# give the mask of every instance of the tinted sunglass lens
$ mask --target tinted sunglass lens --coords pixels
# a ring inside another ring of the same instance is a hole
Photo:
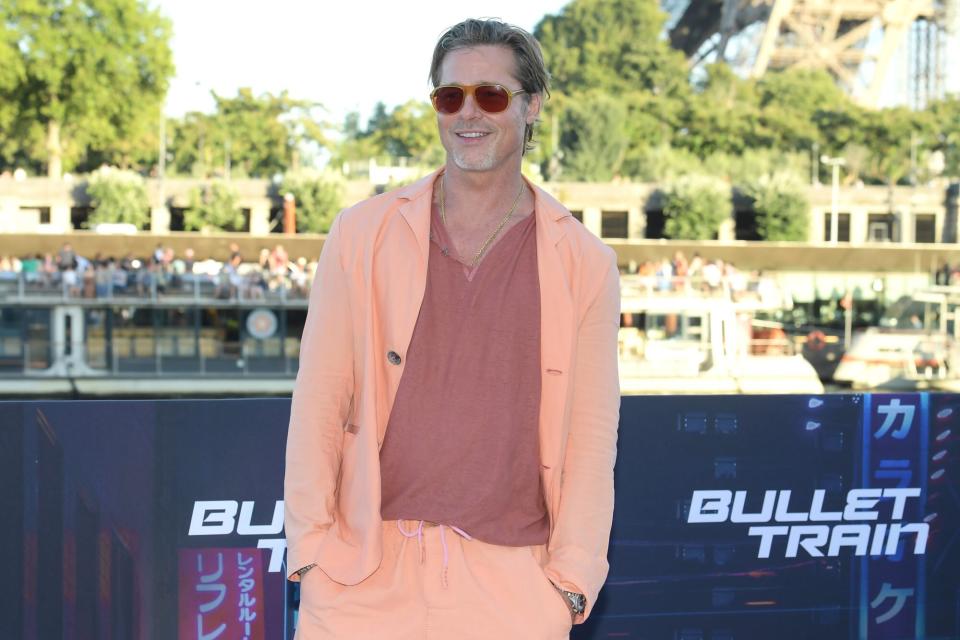
[[[481,85],[476,88],[474,94],[478,105],[481,109],[490,113],[498,113],[504,111],[509,105],[510,96],[504,88],[494,85]]]
[[[449,114],[455,113],[459,111],[463,104],[464,98],[464,92],[462,88],[456,87],[441,87],[436,92],[434,96],[434,106],[436,110],[442,113]]]

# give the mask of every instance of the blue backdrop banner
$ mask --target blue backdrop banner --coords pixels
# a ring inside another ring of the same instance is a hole
[[[623,397],[609,578],[589,622],[574,629],[572,639],[624,638],[678,640],[959,638],[960,626],[960,396],[942,394],[794,396]],[[292,639],[298,602],[297,586],[285,582],[282,483],[289,400],[225,400],[0,402],[0,625],[4,637],[35,639]]]

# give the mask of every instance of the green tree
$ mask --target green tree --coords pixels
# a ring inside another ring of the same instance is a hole
[[[856,143],[849,143],[842,151],[841,156],[845,162],[843,169],[839,175],[840,183],[848,186],[863,180],[870,175],[872,159],[872,153],[866,146]],[[832,175],[826,177],[826,180],[831,181]]]
[[[355,112],[348,114],[341,129],[343,137],[333,154],[334,165],[385,156],[395,159],[404,158],[421,164],[434,165],[441,163],[444,158],[444,151],[439,139],[434,111],[427,101],[411,100],[390,110],[383,103],[378,102],[365,130],[359,128],[359,115]]]
[[[890,185],[895,185],[910,176],[913,162],[913,145],[918,145],[920,141],[934,138],[933,125],[930,112],[914,112],[902,106],[869,113],[866,119],[864,135],[865,145],[870,151],[872,174],[874,180]]]
[[[365,131],[365,135],[371,135],[385,125],[389,117],[388,109],[385,103],[379,100],[374,106],[374,110],[368,121],[367,126]]]
[[[757,231],[761,239],[773,241],[805,241],[808,235],[810,205],[803,189],[792,176],[780,173],[764,175],[743,185],[743,192],[753,200]]]
[[[217,110],[212,114],[188,113],[181,119],[172,121],[168,128],[171,134],[172,168],[178,173],[204,177],[227,174],[228,170],[231,176],[269,177],[290,170],[297,170],[303,162],[303,155],[327,145],[326,125],[317,112],[321,109],[318,104],[292,98],[285,91],[276,96],[268,92],[256,97],[249,88],[240,88],[235,97],[230,98],[214,95]]]
[[[704,240],[716,239],[720,225],[730,217],[731,208],[730,189],[726,183],[713,177],[701,175],[682,176],[668,185],[663,193],[664,232],[669,239]]]
[[[865,141],[863,124],[868,112],[859,106],[850,103],[831,108],[821,109],[814,113],[813,120],[822,141],[820,151],[833,156],[840,155],[848,145],[865,145]]]
[[[416,159],[433,165],[443,159],[443,150],[437,131],[436,117],[433,108],[427,101],[411,100],[394,108],[371,134],[376,144],[392,157],[404,157]]]
[[[929,109],[933,121],[939,124],[939,130],[934,141],[931,141],[934,148],[944,154],[945,165],[943,175],[955,178],[960,178],[960,95],[954,95],[932,104]]]
[[[144,180],[140,175],[131,171],[118,170],[106,167],[93,173],[87,181],[86,190],[91,198],[91,203],[94,209],[86,223],[87,229],[101,223],[130,223],[141,229],[145,227],[150,219],[148,198]]]
[[[18,62],[12,71],[0,72],[0,76],[14,75],[14,81],[0,87],[0,104],[13,104],[17,114],[12,130],[19,141],[20,152],[46,163],[49,175],[58,177],[64,165],[70,166],[85,155],[88,149],[122,149],[126,141],[140,138],[147,129],[156,127],[168,82],[173,73],[169,22],[145,0],[21,0],[0,3],[0,23],[6,28],[6,41],[14,40]],[[10,58],[9,50],[0,56]]]
[[[188,230],[208,231],[212,230],[233,231],[242,231],[245,225],[244,215],[238,204],[238,195],[228,182],[220,181],[215,181],[193,189],[189,194],[189,207],[184,214],[184,227]]]
[[[354,111],[347,114],[340,130],[341,138],[331,150],[331,165],[340,167],[346,163],[365,161],[383,154],[383,150],[379,148],[377,142],[360,127],[359,120],[359,113]]]
[[[672,182],[684,175],[690,174],[703,173],[703,163],[692,153],[686,149],[672,147],[667,144],[662,144],[641,149],[636,158],[634,176],[640,180],[650,182]]]
[[[708,157],[703,161],[703,170],[708,174],[722,179],[732,184],[746,184],[754,180],[759,176],[777,174],[799,183],[807,179],[809,174],[809,159],[808,154],[783,150],[779,148],[762,147],[746,149],[741,153],[718,152]]]
[[[757,119],[765,138],[758,140],[758,146],[773,147],[783,151],[809,150],[816,144],[823,146],[826,141],[824,134],[818,127],[815,118],[818,112],[831,111],[857,113],[853,102],[837,85],[830,75],[821,70],[789,69],[782,71],[769,72],[755,81],[758,110]]]
[[[168,119],[167,133],[171,162],[166,169],[173,174],[187,175],[199,178],[209,177],[215,167],[223,165],[225,154],[221,153],[222,145],[215,132],[218,125],[214,115],[197,112],[190,112],[178,119]]]
[[[16,46],[17,34],[9,24],[0,19],[0,168],[11,166],[14,162],[13,158],[18,149],[17,138],[13,131],[18,114],[17,105],[12,101],[1,98],[12,95],[15,89],[22,80],[24,73],[23,61]],[[1,16],[4,9],[0,9]]]
[[[561,178],[588,181],[608,181],[617,174],[623,161],[626,147],[624,125],[626,110],[624,103],[598,91],[582,94],[587,100],[569,102],[561,115],[559,139],[563,153],[561,163],[562,169]]]
[[[296,204],[296,232],[324,233],[328,232],[335,216],[342,206],[343,188],[342,179],[331,173],[307,171],[286,174],[280,186],[280,194],[293,194]]]
[[[667,15],[656,0],[573,0],[556,15],[546,15],[535,27],[534,34],[541,44],[555,89],[568,95],[594,88],[617,94],[634,91],[641,91],[660,96],[688,94],[687,69],[683,54],[672,49],[662,36],[663,28]]]
[[[712,154],[722,152],[738,154],[755,145],[760,134],[756,131],[758,124],[756,100],[751,82],[737,78],[726,64],[719,63],[707,67],[705,77],[698,83],[697,92],[692,96],[683,112],[680,131],[674,139],[674,144],[687,149],[703,159]]]
[[[666,16],[655,0],[574,0],[558,14],[545,16],[533,31],[541,43],[546,63],[552,74],[552,98],[547,104],[544,118],[545,130],[560,128],[568,104],[574,113],[589,111],[596,96],[603,94],[608,97],[603,109],[611,110],[610,101],[620,102],[625,112],[622,122],[623,150],[612,161],[616,174],[636,175],[646,148],[669,142],[680,126],[680,115],[690,95],[687,66],[683,54],[672,49],[661,36]],[[576,164],[611,165],[611,159],[597,158],[588,163],[582,158],[583,148],[571,149],[565,144],[580,144],[579,137],[569,135],[554,148],[550,136],[543,135],[544,145],[551,147],[539,155],[544,175],[552,175],[561,157],[580,155]],[[590,144],[589,148],[602,152],[608,150],[606,144]]]

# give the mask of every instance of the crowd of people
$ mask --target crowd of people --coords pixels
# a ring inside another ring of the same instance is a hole
[[[960,285],[960,264],[951,264],[947,262],[943,262],[935,271],[933,275],[934,281],[936,285],[949,286],[955,286]]]
[[[19,257],[0,255],[0,280],[15,280],[21,277],[29,290],[61,289],[66,296],[92,298],[123,295],[143,296],[190,293],[198,286],[202,295],[225,299],[262,299],[272,294],[306,298],[316,265],[304,257],[292,259],[281,244],[261,248],[256,261],[245,260],[236,242],[230,245],[228,261],[222,262],[209,257],[198,258],[190,247],[179,256],[172,247],[158,244],[151,255],[138,257],[131,252],[119,258],[98,253],[91,257],[80,255],[68,241],[57,252]],[[726,294],[736,299],[753,293],[764,299],[764,283],[770,284],[761,272],[745,273],[737,269],[734,264],[717,259],[705,259],[697,252],[689,260],[682,251],[677,251],[671,259],[652,260],[630,265],[628,273],[639,277],[650,293],[692,292]]]
[[[718,259],[705,259],[698,252],[688,259],[683,251],[676,251],[672,259],[666,258],[644,262],[640,264],[632,265],[629,271],[639,277],[647,289],[662,293],[677,292],[687,293],[726,294],[735,300],[751,295],[758,295],[762,300],[775,294],[775,284],[760,271],[746,273],[736,268],[734,264]]]
[[[306,297],[316,264],[303,257],[292,259],[281,244],[261,249],[256,261],[245,260],[236,242],[230,244],[228,261],[221,262],[208,257],[198,258],[190,247],[179,256],[173,248],[158,244],[150,256],[135,256],[131,251],[122,257],[106,256],[99,252],[91,257],[80,255],[68,241],[63,244],[58,252],[25,256],[0,256],[0,280],[16,281],[22,278],[24,289],[31,292],[57,290],[69,297],[98,298],[113,296],[138,296],[199,294],[224,299],[263,299],[272,294],[293,297]]]

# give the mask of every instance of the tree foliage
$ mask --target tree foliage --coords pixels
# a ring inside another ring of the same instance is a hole
[[[419,159],[429,162],[437,160],[438,152],[442,150],[437,132],[436,118],[432,106],[425,101],[411,100],[394,108],[372,133],[375,143],[384,149],[388,155],[395,157],[405,157]]]
[[[733,185],[745,185],[761,176],[777,174],[783,179],[799,183],[807,179],[809,174],[809,153],[785,151],[777,148],[749,148],[740,153],[719,152],[707,157],[700,165],[705,173],[718,177]]]
[[[932,121],[938,124],[940,129],[932,143],[933,150],[943,154],[944,162],[944,173],[949,176],[960,177],[960,95],[953,95],[931,105],[930,112]]]
[[[546,16],[535,26],[534,35],[540,42],[551,75],[554,89],[567,95],[596,88],[615,95],[638,91],[658,96],[685,95],[688,91],[684,54],[670,48],[661,34],[667,16],[660,8],[656,0],[575,0],[564,7],[559,14]]]
[[[19,53],[17,46],[17,33],[9,22],[0,18],[0,168],[13,165],[15,156],[20,149],[17,138],[14,134],[14,128],[18,117],[19,111],[15,102],[7,98],[14,95],[18,86],[23,80],[25,72],[22,58]],[[0,8],[0,16],[4,16],[5,9]]]
[[[411,100],[390,110],[381,102],[377,103],[365,129],[359,126],[359,115],[355,112],[348,114],[342,127],[343,138],[334,153],[334,163],[338,164],[377,157],[400,158],[428,165],[435,165],[443,162],[444,152],[439,139],[434,111],[427,101]]]
[[[756,95],[752,84],[736,77],[726,65],[716,64],[707,68],[706,75],[680,115],[680,128],[674,139],[675,146],[687,149],[702,159],[712,154],[724,152],[738,154],[755,144],[758,137],[758,119]]]
[[[794,68],[767,74],[752,82],[755,87],[754,97],[757,105],[758,127],[763,136],[752,146],[768,146],[784,151],[794,151],[810,149],[814,143],[824,143],[822,132],[815,124],[815,116],[822,111],[851,109],[856,108],[829,75],[821,71]]]
[[[301,171],[286,174],[280,186],[280,193],[284,195],[288,193],[293,195],[296,203],[296,232],[327,233],[335,216],[342,206],[343,186],[342,179],[331,173],[311,171]]]
[[[898,107],[868,113],[862,125],[862,144],[866,145],[870,152],[870,163],[869,168],[873,176],[888,184],[896,184],[905,178],[910,177],[913,159],[912,147],[919,141],[933,137],[930,114],[922,112],[913,112],[903,107]]]
[[[86,190],[91,199],[92,211],[86,223],[88,229],[102,223],[129,223],[140,229],[144,228],[150,219],[149,202],[144,179],[134,172],[114,169],[106,167],[91,174],[87,181]]]
[[[297,170],[303,161],[302,153],[311,149],[315,151],[327,144],[325,125],[316,112],[321,108],[318,104],[292,98],[285,91],[278,95],[266,93],[256,97],[249,88],[241,88],[233,98],[215,95],[216,111],[212,114],[190,112],[181,119],[170,121],[172,169],[177,173],[198,177],[225,176],[229,170],[231,176],[268,178],[288,170]]]
[[[238,204],[239,199],[237,194],[227,181],[216,181],[194,188],[189,194],[189,207],[184,213],[184,227],[188,230],[208,231],[212,230],[233,231],[242,231],[245,223],[244,215]]]
[[[879,185],[923,182],[939,174],[960,178],[960,98],[954,95],[918,112],[901,108],[869,110],[856,105],[824,71],[793,69],[745,79],[720,62],[690,70],[682,53],[671,48],[664,36],[666,16],[659,0],[572,0],[555,15],[545,15],[534,29],[552,77],[551,95],[540,118],[537,147],[524,157],[548,180],[672,180],[681,174],[704,173],[741,185],[778,170],[804,181],[817,166],[813,160],[822,153],[846,158],[845,181]],[[0,3],[0,171],[17,167],[58,174],[58,166],[81,172],[109,163],[148,175],[156,170],[160,105],[173,71],[169,22],[145,0],[17,0]],[[231,97],[215,95],[216,109],[213,114],[193,113],[167,121],[169,173],[200,177],[271,177],[314,165],[327,152],[333,167],[377,157],[433,167],[444,160],[433,111],[427,102],[414,100],[392,107],[380,102],[365,123],[356,112],[335,126],[326,123],[320,105],[281,93],[256,95],[248,88]],[[820,165],[820,180],[829,180],[829,168]],[[326,214],[309,215],[322,228]]]
[[[668,185],[663,194],[664,232],[670,239],[697,240],[705,240],[716,239],[721,223],[730,218],[731,210],[730,187],[723,181],[705,175],[687,175],[679,178]]]
[[[583,179],[589,175],[607,174],[634,175],[644,148],[670,141],[679,120],[679,114],[690,93],[685,59],[659,36],[666,18],[655,0],[574,0],[558,14],[545,16],[533,31],[541,44],[546,62],[552,76],[552,96],[544,110],[544,146],[535,157],[540,157],[543,174],[551,179]],[[581,134],[574,130],[595,106],[605,122],[595,123]],[[551,143],[554,130],[565,134],[558,146]],[[611,136],[615,132],[624,141],[611,149]],[[611,114],[620,117],[619,125],[608,120]],[[613,156],[588,158],[589,153]]]
[[[7,165],[21,157],[45,164],[50,175],[59,176],[62,167],[81,165],[89,151],[99,151],[122,164],[127,163],[144,136],[158,124],[161,105],[174,69],[169,43],[171,23],[144,0],[19,0],[0,3],[0,24],[4,30],[0,42],[0,106],[0,122],[7,134],[0,161]]]
[[[761,239],[775,241],[804,241],[808,238],[810,205],[801,186],[788,175],[779,173],[761,175],[760,177],[744,183],[743,190],[753,201],[757,231]]]
[[[928,178],[927,161],[936,150],[944,154],[946,175],[960,176],[960,110],[957,98],[940,101],[921,113],[900,108],[872,111],[856,105],[823,70],[793,69],[768,73],[757,79],[740,78],[724,63],[708,65],[691,77],[681,54],[670,49],[663,35],[664,16],[656,0],[572,0],[559,14],[545,16],[535,29],[553,77],[554,95],[545,108],[545,129],[564,131],[557,144],[546,144],[537,157],[549,179],[587,179],[598,174],[581,168],[617,164],[616,174],[640,180],[668,172],[650,163],[670,148],[669,159],[691,164],[687,155],[700,160],[700,168],[708,172],[736,164],[728,159],[751,154],[789,157],[792,172],[808,174],[816,154],[859,155],[851,179],[873,184],[900,183]],[[594,134],[587,126],[580,135],[569,133],[583,123],[573,117],[582,105],[598,105],[598,113],[611,108],[594,100],[597,91],[626,110],[621,127],[625,145],[622,151],[600,144],[587,145],[594,158],[585,158],[583,140]],[[807,166],[798,168],[794,159],[803,157]]]
[[[569,102],[561,114],[559,137],[563,153],[561,163],[563,170],[561,175],[567,179],[590,181],[608,181],[618,174],[624,158],[626,147],[624,124],[626,117],[626,109],[623,103],[601,92],[593,92],[585,95],[589,100]]]

